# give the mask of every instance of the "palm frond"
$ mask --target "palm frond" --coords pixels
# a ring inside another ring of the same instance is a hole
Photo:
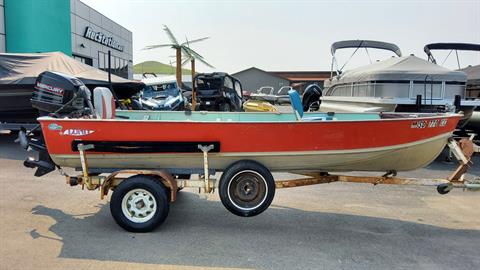
[[[167,35],[170,39],[172,43],[178,46],[179,44],[175,37],[169,28],[165,25],[164,24],[163,29],[166,33]]]
[[[176,45],[173,44],[162,44],[158,45],[150,45],[143,48],[142,50],[146,50],[158,48],[165,47],[172,47]]]
[[[205,37],[201,38],[192,40],[188,40],[185,42],[179,45],[183,46],[186,45],[188,46],[190,44],[202,41],[211,38],[209,37]]]
[[[183,59],[183,60],[181,64],[183,66],[184,66],[189,62],[190,62],[192,58],[187,58]]]
[[[196,59],[203,59],[203,56],[202,56],[198,53],[192,49],[188,47],[183,46],[182,48],[186,53],[186,54],[190,55]]]
[[[185,57],[192,58],[196,58],[191,52],[188,47],[184,46],[181,47],[182,53],[184,56]]]
[[[202,58],[196,58],[196,60],[200,61],[202,63],[207,66],[211,68],[215,68],[215,67],[207,62]]]

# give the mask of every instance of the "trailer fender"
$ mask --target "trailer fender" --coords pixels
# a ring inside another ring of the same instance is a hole
[[[145,175],[157,177],[170,191],[170,201],[173,202],[176,200],[177,190],[178,189],[176,180],[174,178],[171,174],[164,170],[153,171],[151,170],[121,170],[113,173],[107,176],[101,185],[101,199],[108,194],[108,191],[118,185],[125,178],[117,178],[118,175],[123,174]]]

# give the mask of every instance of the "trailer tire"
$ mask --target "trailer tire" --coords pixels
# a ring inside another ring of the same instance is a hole
[[[269,170],[258,162],[247,160],[243,160],[234,163],[225,170],[221,177],[219,185],[219,193],[222,203],[228,211],[236,215],[244,217],[250,217],[260,214],[268,208],[273,200],[275,193],[275,182],[273,177]]]
[[[442,195],[448,194],[452,189],[452,186],[451,186],[447,184],[441,184],[436,187],[437,188],[437,192]]]
[[[164,222],[169,212],[169,194],[168,190],[161,181],[154,177],[142,175],[136,175],[122,181],[115,189],[111,197],[110,206],[111,215],[119,226],[128,231],[133,232],[150,232]]]

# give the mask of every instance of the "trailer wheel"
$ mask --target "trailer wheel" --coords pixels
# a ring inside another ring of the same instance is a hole
[[[118,225],[128,231],[135,232],[148,232],[153,230],[165,221],[169,211],[168,189],[156,178],[142,175],[136,175],[122,181],[115,189],[111,197],[110,208],[111,214]]]
[[[221,177],[219,185],[219,192],[220,198],[224,206],[232,213],[239,216],[246,217],[254,216],[259,214],[266,210],[270,205],[274,197],[275,191],[275,183],[272,175],[269,170],[262,165],[254,161],[243,160],[245,161],[239,161],[233,164],[224,171]]]
[[[448,194],[452,189],[453,187],[451,185],[447,184],[441,184],[437,186],[437,192],[442,195]]]

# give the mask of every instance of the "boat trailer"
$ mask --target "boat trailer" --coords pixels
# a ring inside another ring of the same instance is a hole
[[[114,191],[111,200],[110,206],[112,215],[118,224],[128,231],[147,232],[152,230],[164,221],[168,213],[168,204],[175,201],[179,190],[186,187],[198,188],[199,192],[212,193],[218,188],[222,203],[231,212],[240,216],[254,216],[266,210],[273,199],[275,189],[288,188],[336,182],[367,183],[374,184],[435,186],[440,194],[446,194],[454,188],[461,188],[465,190],[480,190],[480,179],[464,179],[465,173],[472,164],[471,157],[476,152],[480,152],[479,147],[472,142],[472,138],[465,138],[458,141],[451,138],[448,142],[448,146],[459,162],[457,169],[446,179],[425,179],[396,177],[396,171],[390,171],[381,176],[362,176],[330,174],[325,172],[303,174],[304,178],[275,181],[268,170],[260,164],[252,161],[238,161],[224,171],[220,180],[211,177],[213,171],[209,169],[208,154],[213,145],[198,145],[198,149],[203,152],[203,170],[196,172],[200,175],[198,179],[178,179],[168,170],[138,170],[134,169],[113,171],[89,171],[87,151],[93,149],[94,145],[82,144],[78,145],[82,174],[77,176],[69,176],[59,168],[62,175],[66,176],[67,184],[74,186],[79,185],[90,190],[100,189],[100,199],[106,198],[110,189]],[[156,188],[143,187],[142,182],[153,182],[160,186],[165,199],[163,203],[157,201],[159,197],[154,195]],[[161,217],[151,224],[152,211],[161,208]],[[136,184],[129,188],[123,188],[122,182]],[[120,199],[116,193],[121,193]]]

